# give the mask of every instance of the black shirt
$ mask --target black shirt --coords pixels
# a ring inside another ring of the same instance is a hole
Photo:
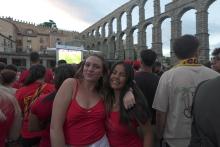
[[[152,121],[153,125],[155,122],[155,111],[152,107],[153,102],[155,94],[159,80],[159,76],[155,75],[157,74],[141,71],[140,72],[136,72],[135,75],[135,80],[137,84],[143,93],[146,98],[150,108],[151,108],[152,118],[153,116]]]

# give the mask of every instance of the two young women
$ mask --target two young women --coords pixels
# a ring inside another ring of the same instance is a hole
[[[51,136],[51,142],[53,147],[58,147],[68,145],[68,146],[79,147],[85,146],[88,147],[95,147],[100,146],[105,147],[109,147],[108,139],[110,140],[110,146],[119,146],[111,141],[111,136],[107,133],[111,129],[108,124],[108,120],[110,117],[112,110],[115,100],[110,104],[108,104],[107,96],[105,100],[104,82],[106,78],[107,74],[107,69],[103,58],[97,55],[90,55],[81,66],[79,70],[76,74],[75,79],[67,79],[62,85],[58,91],[53,104],[53,105],[50,134]],[[148,115],[141,115],[147,117],[146,119],[135,121],[138,114],[140,114],[135,111],[130,111],[129,115],[127,110],[127,117],[125,123],[117,122],[120,125],[127,127],[136,135],[138,135],[136,129],[139,124],[138,123],[149,126]],[[109,98],[116,99],[115,97],[117,94],[113,87],[110,83],[110,86],[113,90],[114,94],[110,95],[109,94]],[[121,102],[120,106],[123,105],[123,97],[129,89],[127,89],[122,93],[120,94]],[[126,138],[126,141],[122,140],[125,146],[130,144]],[[127,137],[127,134],[123,134],[117,140]],[[124,72],[125,77],[126,81],[132,79],[127,79],[127,73]],[[107,131],[105,130],[107,121]],[[131,124],[135,123],[135,128]],[[106,132],[109,137],[107,140]],[[135,106],[134,110],[139,108]],[[122,111],[122,109],[118,109],[118,111]],[[137,118],[142,118],[138,116]]]

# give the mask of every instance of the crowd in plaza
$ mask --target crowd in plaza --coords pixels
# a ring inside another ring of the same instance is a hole
[[[216,48],[212,54],[211,63],[210,67],[200,64],[198,59],[199,55],[199,41],[194,35],[183,35],[175,40],[173,44],[173,50],[178,60],[178,64],[168,70],[164,70],[163,66],[157,59],[157,54],[152,50],[147,49],[140,52],[140,60],[130,62],[129,60],[119,61],[110,64],[101,55],[95,54],[91,54],[79,64],[68,64],[63,60],[58,61],[57,65],[47,68],[40,64],[40,55],[36,52],[30,52],[31,67],[28,69],[20,69],[15,65],[7,65],[4,63],[0,63],[0,147],[115,147],[220,147],[220,105],[218,86],[220,86],[220,48]]]

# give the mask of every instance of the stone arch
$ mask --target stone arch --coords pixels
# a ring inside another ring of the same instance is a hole
[[[100,37],[102,36],[101,28],[103,27],[99,26],[98,25],[97,32],[97,36]]]
[[[168,15],[167,15],[160,17],[160,19],[158,20],[158,24],[160,24],[160,27],[161,25],[165,19],[170,18],[172,18]]]
[[[153,2],[155,1],[151,0],[147,0],[145,3],[144,7],[145,9],[145,19],[146,19],[150,18],[154,16],[154,3]]]
[[[163,19],[159,20],[162,22],[160,23],[159,24],[161,29],[161,33],[162,49],[162,55],[166,57],[170,57],[171,55],[171,30],[170,32],[171,28],[171,17],[166,16],[168,17],[163,17]],[[168,25],[166,22],[167,20],[170,21]],[[167,28],[168,27],[170,28]]]
[[[109,33],[109,28],[108,27],[109,23],[107,22],[106,21],[103,25],[104,30],[104,34],[106,34],[102,37],[108,37]]]
[[[187,34],[194,34],[198,33],[196,31],[196,22],[197,24],[196,19],[196,12],[198,12],[194,9],[191,9],[187,11],[182,15],[181,20],[181,33],[182,35]],[[192,22],[189,24],[188,21]]]
[[[92,30],[91,36],[94,37],[95,35],[95,30]]]
[[[132,26],[138,25],[139,23],[139,6],[136,4],[132,6],[130,11],[132,12],[130,12],[132,21]],[[138,17],[135,17],[136,14],[134,13],[136,12]],[[136,11],[137,9],[137,13]]]
[[[111,30],[113,34],[114,32],[117,33],[117,18],[116,17],[112,17],[111,21],[108,23],[111,24],[112,27]],[[109,34],[110,36],[110,33]]]
[[[119,19],[121,23],[121,29],[122,31],[126,29],[127,28],[127,24],[126,11],[122,11],[119,16]],[[125,19],[125,22],[122,20]]]
[[[196,9],[194,6],[187,6],[181,9],[177,12],[177,17],[181,19],[181,18],[184,14],[185,13],[190,10],[193,9],[197,10]]]
[[[207,0],[207,1],[202,9],[203,10],[208,10],[208,8],[209,8],[211,4],[215,2],[215,0]]]

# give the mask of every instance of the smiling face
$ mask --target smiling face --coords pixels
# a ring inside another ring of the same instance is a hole
[[[120,90],[125,86],[126,80],[127,79],[126,76],[125,68],[123,64],[119,64],[117,65],[116,65],[112,72],[110,76],[110,85],[113,90]]]
[[[92,81],[96,81],[94,82],[98,81],[103,74],[103,64],[102,60],[95,56],[91,56],[87,58],[84,65],[83,70],[83,76],[85,80]]]

